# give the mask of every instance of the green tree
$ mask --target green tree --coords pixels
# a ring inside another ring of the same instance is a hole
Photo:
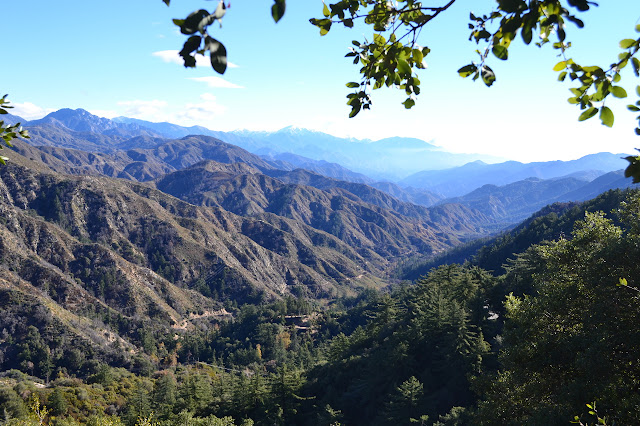
[[[160,377],[155,381],[152,396],[154,410],[160,418],[165,418],[170,415],[176,402],[177,390],[177,383],[173,373],[168,372]]]
[[[14,389],[4,387],[0,389],[0,416],[5,420],[12,418],[19,418],[27,415],[27,407],[23,400]]]
[[[150,394],[148,384],[142,380],[138,380],[134,386],[131,393],[127,399],[125,417],[126,423],[133,426],[137,423],[139,419],[143,419],[147,418],[152,414]]]
[[[211,401],[213,397],[211,382],[209,376],[196,372],[190,372],[181,384],[178,391],[180,405],[182,405],[181,408],[200,414],[204,412]]]
[[[395,389],[395,390],[390,396],[386,409],[387,415],[386,421],[390,424],[406,424],[412,419],[418,419],[422,413],[420,411],[421,399],[423,396],[423,386],[421,382],[413,376],[412,376]]]
[[[19,346],[20,351],[18,358],[21,362],[22,369],[43,378],[48,382],[50,376],[52,372],[53,365],[51,357],[51,350],[42,337],[39,330],[33,326],[29,326],[23,341]]]
[[[65,415],[67,413],[68,405],[67,401],[62,390],[57,386],[47,398],[47,406],[50,410],[53,415],[57,417]]]
[[[272,411],[275,415],[273,420],[278,424],[286,425],[294,423],[293,417],[298,413],[301,401],[305,399],[299,395],[306,379],[300,371],[288,368],[284,366],[279,368],[277,374],[273,379],[272,387],[271,391],[274,408]]]
[[[556,424],[566,422],[583,411],[585,401],[598,401],[599,413],[622,424],[637,424],[640,420],[637,408],[640,398],[636,390],[640,380],[640,372],[637,361],[640,357],[640,333],[637,326],[640,308],[634,291],[619,285],[622,276],[627,287],[637,289],[640,234],[637,233],[638,193],[634,193],[625,207],[623,227],[616,226],[601,213],[588,213],[583,221],[577,223],[571,239],[563,239],[530,248],[526,256],[507,273],[505,280],[522,274],[520,268],[528,271],[532,278],[532,293],[523,297],[509,296],[506,302],[507,319],[505,323],[504,344],[500,357],[502,370],[486,383],[484,399],[480,404],[480,422],[491,424]]]

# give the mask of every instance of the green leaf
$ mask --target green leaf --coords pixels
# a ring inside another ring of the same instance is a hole
[[[222,43],[211,37],[207,36],[205,40],[205,49],[210,51],[210,59],[212,67],[217,73],[222,74],[226,71],[227,65],[227,53],[226,49]]]
[[[580,121],[584,121],[591,118],[598,113],[598,109],[594,107],[590,107],[579,116],[578,120]]]
[[[489,87],[494,83],[496,79],[495,74],[491,68],[485,65],[482,69],[481,72],[481,77],[486,86]]]
[[[498,58],[502,60],[507,60],[508,58],[508,50],[505,46],[499,45],[494,45],[492,49],[493,54]]]
[[[360,112],[361,108],[361,104],[358,100],[358,102],[353,105],[352,104],[352,109],[350,113],[349,114],[349,118],[353,118],[354,117]]]
[[[186,56],[182,56],[184,63],[184,67],[187,68],[195,68],[197,64],[196,59],[194,56],[188,55],[184,55]]]
[[[557,71],[555,72],[561,71],[566,68],[566,61],[562,61],[558,63],[553,67],[553,71]]]
[[[627,93],[625,89],[619,86],[612,86],[609,90],[612,95],[617,98],[625,98],[627,97]]]
[[[205,9],[200,9],[200,10],[193,12],[186,18],[181,26],[181,33],[183,34],[190,35],[196,33],[199,25],[205,18],[209,16],[209,14]]]
[[[272,16],[275,22],[277,23],[283,16],[285,14],[286,4],[285,0],[275,0],[271,10],[272,12]]]
[[[402,103],[405,107],[405,109],[410,109],[415,105],[415,101],[413,99],[409,98],[408,98]]]
[[[640,110],[637,106],[633,105],[627,105],[627,109],[630,111],[635,112],[639,112]]]
[[[631,164],[626,168],[624,173],[625,177],[633,177],[633,183],[640,183],[640,157],[629,156],[624,158]],[[636,129],[636,133],[638,133],[638,129]]]
[[[384,46],[386,42],[386,39],[381,35],[377,33],[376,32],[373,36],[373,40],[376,45],[380,46]]]
[[[323,36],[327,34],[331,28],[332,22],[330,19],[318,19],[312,18],[311,20],[310,18],[310,23],[320,28],[320,34]]]
[[[410,75],[411,73],[411,68],[407,62],[403,59],[398,59],[397,64],[397,68],[399,72],[406,75]]]
[[[182,49],[179,53],[180,56],[186,56],[190,54],[194,51],[198,49],[201,43],[201,36],[190,36],[184,44]]]
[[[619,44],[622,49],[626,49],[630,48],[636,44],[636,40],[632,39],[622,39]]]
[[[580,28],[584,28],[584,22],[581,20],[573,16],[569,15],[566,18],[575,24]]]
[[[638,58],[634,57],[630,60],[632,60],[633,70],[634,68],[634,74],[637,76],[635,77],[640,77],[640,61]]]
[[[323,3],[323,14],[325,17],[329,17],[331,14],[331,12],[326,4],[327,3]]]
[[[419,49],[413,49],[412,54],[413,52],[413,59],[416,64],[420,64],[423,62],[424,58],[424,56],[421,50]]]
[[[521,36],[525,44],[529,45],[532,39],[533,32],[531,26],[526,26],[522,28]]]
[[[610,108],[603,106],[600,110],[600,119],[603,125],[607,126],[608,127],[612,127],[614,123],[614,115]]]
[[[561,73],[560,72],[558,79],[558,81],[562,81],[561,82],[565,80],[567,75],[567,72],[565,71]]]
[[[640,86],[639,84],[636,88],[636,92],[639,97],[640,95]]]
[[[361,85],[359,83],[355,82],[350,82],[346,84],[346,87],[351,88],[357,88]]]
[[[161,0],[168,6],[170,6],[170,0]]]
[[[626,278],[619,278],[619,281],[618,286],[628,286],[628,282],[627,282]]]
[[[586,66],[582,67],[582,70],[586,72],[586,73],[593,74],[599,71],[600,72],[602,72],[602,70],[600,67],[596,66]]]
[[[461,77],[465,78],[469,76],[477,71],[477,66],[473,64],[469,64],[460,68],[458,71],[458,73]]]

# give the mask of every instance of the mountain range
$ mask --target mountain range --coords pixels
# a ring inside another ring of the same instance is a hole
[[[359,152],[381,157],[402,151],[419,157],[430,152],[438,162],[446,155],[424,141],[399,138],[376,141],[350,141],[299,129],[287,129],[269,134],[229,133],[121,118],[113,120],[97,117],[83,110],[62,110],[28,123],[15,116],[4,117],[9,122],[21,121],[33,136],[29,141],[16,140],[7,166],[0,167],[0,304],[6,315],[42,329],[53,326],[77,346],[112,365],[124,365],[138,350],[133,342],[141,342],[140,329],[163,335],[201,328],[228,316],[231,307],[294,296],[325,304],[340,296],[353,296],[368,288],[380,288],[396,284],[408,259],[419,264],[480,237],[492,236],[516,224],[551,202],[585,200],[611,188],[627,187],[630,183],[614,167],[613,154],[599,154],[572,162],[487,164],[479,162],[390,181],[381,181],[322,157],[314,147],[331,139],[323,149],[346,158]],[[279,152],[287,146],[298,152]]]
[[[572,175],[581,179],[591,180],[608,172],[623,169],[626,165],[623,154],[602,153],[589,155],[577,160],[529,163],[511,161],[489,164],[478,156],[448,153],[429,143],[413,138],[391,138],[375,141],[340,138],[322,133],[290,127],[276,132],[252,132],[246,131],[224,132],[210,130],[200,126],[184,127],[169,123],[158,123],[122,117],[110,120],[93,115],[84,110],[63,109],[52,113],[41,119],[28,122],[16,116],[5,115],[5,120],[12,122],[20,121],[32,132],[32,145],[70,148],[99,153],[112,153],[131,150],[155,148],[169,140],[196,134],[214,137],[258,155],[280,169],[303,168],[323,175],[341,180],[368,184],[386,191],[402,200],[428,206],[447,197],[460,197],[486,184],[504,185],[532,177],[547,179]]]

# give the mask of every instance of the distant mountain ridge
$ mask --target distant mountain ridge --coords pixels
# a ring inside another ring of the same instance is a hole
[[[447,152],[432,144],[415,138],[393,137],[376,141],[337,137],[319,132],[288,127],[275,132],[236,131],[230,133],[247,138],[252,144],[242,147],[261,154],[270,154],[289,152],[318,160],[324,160],[340,164],[349,169],[366,175],[378,180],[398,180],[412,173],[427,169],[440,169],[462,165],[479,158],[489,161],[497,161],[497,157],[475,154],[455,154]]]
[[[287,147],[321,157],[323,152],[330,152],[348,162],[354,157],[362,164],[384,163],[383,169],[394,165],[388,158],[402,152],[394,161],[400,161],[408,156],[422,163],[422,157],[427,154],[442,167],[445,154],[436,146],[415,138],[388,138],[377,141],[345,139],[310,130],[288,127],[276,132],[217,132],[197,126],[184,127],[168,123],[156,123],[122,117],[112,120],[98,117],[83,110],[63,109],[26,124],[33,136],[30,144],[52,147],[42,150],[67,164],[60,164],[51,159],[49,164],[66,173],[93,173],[141,181],[148,181],[208,159],[224,163],[242,162],[258,168],[261,173],[277,170],[288,172],[301,168],[341,182],[344,189],[347,182],[370,185],[402,201],[425,206],[454,202],[472,206],[484,203],[481,210],[508,224],[522,219],[546,202],[552,202],[565,193],[572,192],[571,197],[582,197],[587,193],[595,197],[597,191],[626,186],[625,181],[611,182],[601,187],[582,188],[587,182],[624,166],[621,154],[604,153],[589,155],[577,160],[529,163],[512,161],[491,164],[478,160],[450,169],[422,171],[400,181],[399,185],[388,181],[377,182],[366,175],[351,170],[340,164],[311,158],[290,152],[279,152]],[[522,202],[516,202],[522,195],[522,187],[529,187],[533,192],[532,181],[523,186],[522,182],[530,178],[562,180],[535,184],[536,191],[545,186],[539,197],[525,197]],[[495,185],[491,201],[485,202],[474,193],[484,185]],[[318,186],[321,180],[297,173],[298,185],[313,182]],[[94,153],[90,156],[79,152],[61,151],[61,147]],[[571,186],[563,186],[571,176],[576,179]],[[547,196],[554,185],[557,191],[553,197]],[[187,134],[193,131],[206,133],[210,136]],[[286,179],[292,179],[293,174],[288,174]],[[177,139],[171,136],[184,135]]]
[[[120,142],[139,136],[178,138],[194,134],[216,137],[241,147],[253,153],[264,155],[275,155],[283,153],[290,153],[316,160],[340,164],[349,169],[372,177],[377,180],[386,179],[396,179],[427,168],[443,168],[457,166],[481,157],[489,161],[497,159],[493,157],[465,154],[454,154],[443,151],[434,145],[416,138],[393,137],[376,141],[341,138],[320,132],[297,128],[290,126],[275,132],[261,132],[245,131],[223,132],[207,129],[201,126],[186,127],[168,123],[157,123],[124,117],[118,117],[111,120],[95,116],[82,109],[61,109],[38,120],[34,120],[23,124],[30,126],[50,125],[63,127],[74,132],[92,132],[114,137]],[[110,153],[118,143],[109,142],[96,145],[93,150]],[[79,149],[79,146],[65,145],[65,147]]]
[[[83,109],[78,109],[74,110],[66,108],[51,113],[41,119],[30,121],[26,124],[30,126],[48,125],[61,126],[73,131],[95,133],[109,135],[130,137],[143,135],[154,136],[162,136],[160,134],[140,125],[125,123],[118,123],[109,119],[96,116]]]
[[[623,158],[625,154],[602,153],[591,154],[576,160],[524,163],[509,161],[503,163],[487,164],[481,161],[476,161],[463,166],[444,170],[432,170],[419,172],[401,180],[399,185],[425,189],[450,197],[463,195],[485,184],[504,185],[529,178],[549,179],[566,176],[575,173],[590,172],[594,175],[601,175],[624,168],[627,164]]]

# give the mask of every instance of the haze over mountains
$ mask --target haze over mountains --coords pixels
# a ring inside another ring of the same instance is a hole
[[[184,127],[168,123],[156,123],[123,117],[111,120],[95,116],[83,110],[63,109],[52,113],[41,119],[27,122],[9,114],[8,122],[20,121],[31,130],[33,137],[31,144],[78,149],[94,152],[111,153],[133,149],[148,149],[157,147],[169,139],[181,138],[192,134],[211,136],[259,155],[279,168],[302,168],[337,179],[374,185],[405,200],[426,205],[425,199],[433,200],[433,194],[442,198],[461,196],[485,184],[503,185],[532,177],[546,179],[566,176],[577,172],[581,180],[591,180],[607,172],[623,169],[627,165],[620,154],[604,153],[589,155],[577,160],[529,163],[511,161],[496,163],[498,159],[469,154],[452,154],[419,139],[405,138],[389,138],[377,141],[346,139],[308,130],[289,127],[276,132],[252,132],[248,131],[218,132],[198,126]],[[397,183],[409,193],[402,193],[398,187],[375,183],[379,181]]]

